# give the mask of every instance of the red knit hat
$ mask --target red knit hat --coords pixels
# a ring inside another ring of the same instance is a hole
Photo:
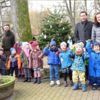
[[[40,45],[36,42],[30,41],[30,42],[32,49],[37,49],[37,46]]]

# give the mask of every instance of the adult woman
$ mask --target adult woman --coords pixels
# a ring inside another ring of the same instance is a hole
[[[91,37],[94,43],[95,41],[99,43],[100,43],[100,12],[99,12],[95,14],[94,20],[94,24],[92,28],[92,37]]]

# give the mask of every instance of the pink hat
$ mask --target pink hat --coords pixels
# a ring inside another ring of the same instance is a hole
[[[30,42],[32,49],[37,49],[37,46],[40,45],[36,42],[30,41]]]

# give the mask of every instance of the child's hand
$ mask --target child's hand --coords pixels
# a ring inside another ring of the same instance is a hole
[[[20,69],[20,67],[17,68]]]
[[[87,49],[83,48],[84,52],[86,52],[86,50]]]
[[[46,47],[50,48],[48,47],[50,47],[49,42]]]

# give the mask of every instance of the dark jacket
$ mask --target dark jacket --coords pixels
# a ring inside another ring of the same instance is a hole
[[[10,48],[14,46],[15,42],[15,38],[14,34],[10,31],[9,36],[6,35],[6,33],[4,33],[2,42],[3,44],[4,51],[9,50],[10,50]]]
[[[76,42],[80,40],[83,40],[84,42],[89,39],[91,39],[91,34],[92,30],[93,22],[87,20],[84,26],[84,29],[82,23],[83,22],[80,22],[75,25],[74,36]]]
[[[6,62],[6,58],[5,54],[1,54],[3,55],[0,55],[0,69],[5,69],[6,68],[5,64]]]

